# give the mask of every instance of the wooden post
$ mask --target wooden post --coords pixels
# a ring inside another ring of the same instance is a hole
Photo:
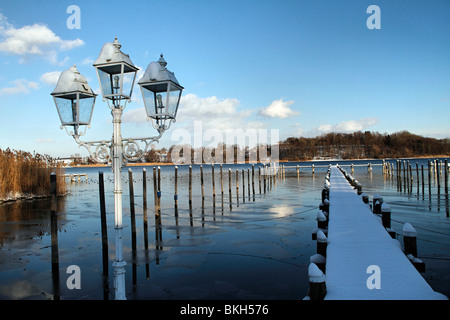
[[[309,286],[309,291],[308,295],[310,299],[314,301],[317,300],[323,300],[326,295],[327,291],[326,287],[325,276],[315,263],[311,263],[308,268]]]
[[[156,169],[157,168],[153,167],[153,177],[154,193],[154,199],[155,209],[155,213],[156,215],[157,207],[157,182]]]
[[[297,168],[297,177],[299,180],[299,166],[298,164],[296,170]]]
[[[204,186],[203,171],[203,167],[204,166],[200,165],[200,169],[201,183],[202,196],[202,200],[204,200]]]
[[[213,162],[211,166],[212,174],[212,183],[213,199],[213,207],[215,207],[215,195],[216,197],[215,190],[215,185],[214,168],[214,164]]]
[[[437,183],[438,189],[438,193],[441,193],[439,192],[440,190],[440,176],[439,163],[437,159],[435,161],[436,171]]]
[[[249,202],[250,200],[250,192],[251,194],[250,187],[250,170],[248,167],[247,171],[247,175],[248,187],[248,192]]]
[[[373,199],[373,204],[372,202],[373,208],[373,213],[378,214],[382,213],[381,212],[381,206],[383,202],[383,198],[379,195],[378,194],[374,194]]]
[[[242,179],[243,189],[242,187],[243,191],[242,191],[243,193],[243,202],[245,202],[245,178],[244,169],[242,169]]]
[[[448,194],[448,162],[446,158],[445,160],[445,164],[444,162],[445,168],[444,172],[445,182],[445,193]]]
[[[175,207],[177,207],[178,203],[178,199],[177,188],[178,182],[176,181],[178,181],[177,177],[178,167],[176,166],[174,167],[175,173],[175,182],[174,193],[174,197]]]
[[[417,242],[416,244],[417,233],[410,223],[405,223],[403,227],[404,245],[404,251],[405,255],[411,254],[415,257],[417,257]]]
[[[130,218],[131,222],[132,242],[132,252],[134,256],[136,252],[136,231],[135,210],[134,194],[133,179],[132,172],[131,168],[128,169],[129,181],[129,188],[130,208]]]
[[[147,206],[147,194],[146,173],[146,169],[144,168],[142,169],[143,179],[142,177],[143,185],[143,207],[146,208]]]
[[[422,163],[421,165],[421,170],[422,186],[422,195],[424,195],[424,184],[425,186],[424,177],[424,168]]]
[[[231,183],[231,174],[232,176],[231,168],[229,168],[229,194],[230,207],[231,209],[232,198]]]
[[[158,186],[158,192],[162,191],[161,190],[161,175],[160,173],[161,169],[159,165],[158,168],[158,183],[157,188]]]
[[[239,204],[239,173],[237,168],[236,170],[236,194],[237,204]]]
[[[323,212],[324,211],[319,210],[316,217],[317,221],[317,225],[319,229],[326,230],[328,226],[328,223],[327,218]]]
[[[192,205],[192,167],[190,164],[189,169],[189,205]]]
[[[50,178],[50,190],[51,200],[50,209],[51,231],[51,251],[52,273],[52,277],[54,296],[54,300],[60,300],[60,286],[59,263],[58,235],[57,203],[56,205],[57,185],[57,177],[55,173],[51,173]]]
[[[382,225],[386,228],[391,228],[391,210],[389,206],[387,204],[383,203],[382,203],[381,207],[382,221]]]
[[[143,222],[144,242],[145,254],[147,258],[148,256],[148,228],[147,207],[147,183],[146,172],[146,168],[143,168],[142,172],[143,174]],[[150,264],[146,263],[146,274],[147,280],[149,277],[149,265]]]
[[[322,256],[326,257],[327,245],[327,238],[322,230],[319,229],[317,233],[317,254],[321,254]]]
[[[264,187],[264,193],[266,193],[266,183],[267,169],[265,163],[263,166],[263,171]]]
[[[255,171],[254,168],[254,164],[252,164],[252,190],[254,200],[255,198],[255,190],[254,175]]]
[[[428,160],[428,182],[429,194],[431,197],[431,162],[432,161]]]
[[[261,187],[261,167],[258,167],[259,175],[259,194],[263,193],[262,192]]]
[[[224,193],[223,186],[223,177],[222,164],[220,164],[220,171],[221,187],[221,191],[222,197]]]
[[[105,199],[104,182],[104,178],[103,173],[101,170],[99,173],[99,186],[100,208],[101,222],[102,244],[102,248],[107,248],[108,244],[107,235],[107,227],[106,214]]]
[[[419,193],[419,189],[420,189],[419,185],[420,185],[419,173],[419,169],[418,162],[416,162],[416,168],[417,184],[417,193]]]

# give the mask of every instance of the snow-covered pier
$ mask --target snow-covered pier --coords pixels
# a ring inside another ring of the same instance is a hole
[[[392,238],[383,225],[379,216],[373,213],[369,205],[363,202],[362,197],[348,181],[337,166],[332,166],[329,171],[328,197],[329,201],[328,226],[326,230],[317,232],[318,249],[320,243],[326,242],[326,263],[325,274],[316,266],[320,264],[320,259],[314,258],[309,269],[310,282],[314,285],[309,289],[326,295],[321,297],[327,300],[364,300],[368,299],[407,300],[448,299],[445,295],[435,292],[418,271],[402,250],[399,241]]]

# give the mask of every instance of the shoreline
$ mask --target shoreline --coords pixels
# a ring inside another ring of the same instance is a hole
[[[278,163],[295,162],[321,162],[334,161],[332,162],[341,161],[375,161],[392,160],[415,159],[424,159],[431,158],[435,159],[444,158],[450,158],[450,155],[437,155],[433,156],[418,156],[414,157],[388,158],[374,158],[352,159],[320,159],[298,160],[279,160]],[[144,162],[140,163],[129,163],[124,167],[141,166],[174,166],[175,164],[171,162],[166,162],[162,163],[156,162]],[[111,167],[105,164],[88,164],[84,165],[71,166],[63,167],[63,169],[79,168],[100,167]],[[233,163],[236,164],[242,164],[261,163],[263,162],[251,161],[246,161],[243,163]],[[210,165],[210,163],[202,163],[205,165]],[[190,164],[178,164],[181,165],[192,165]],[[218,162],[214,164],[219,164]]]

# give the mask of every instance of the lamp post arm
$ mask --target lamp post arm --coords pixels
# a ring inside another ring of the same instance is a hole
[[[124,158],[128,161],[137,161],[141,160],[144,155],[146,154],[149,147],[153,142],[158,142],[162,136],[165,130],[158,130],[159,135],[152,137],[145,137],[133,138],[123,139],[123,154]],[[142,143],[145,145],[141,148],[138,142]]]
[[[143,137],[123,139],[122,138],[123,148],[124,166],[128,161],[132,162],[141,160],[143,156],[147,153],[148,149],[152,143],[159,141],[165,130],[158,130],[159,134],[153,137]],[[81,141],[79,135],[71,134],[78,145],[87,149],[92,160],[98,163],[111,163],[112,159],[111,151],[112,153],[113,142],[104,140],[94,141]],[[140,144],[144,144],[141,148]]]
[[[80,147],[86,148],[89,153],[91,159],[96,162],[101,163],[109,163],[112,161],[111,152],[112,145],[112,141],[105,141],[107,140],[85,142],[80,140],[79,135],[72,134],[73,138]]]

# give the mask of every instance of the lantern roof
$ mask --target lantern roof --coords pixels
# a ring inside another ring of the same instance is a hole
[[[124,53],[120,50],[121,46],[116,36],[114,42],[108,42],[104,44],[101,50],[99,55],[95,61],[93,65],[112,64],[117,63],[124,62],[132,66],[134,66],[128,54]]]
[[[75,65],[66,70],[61,73],[58,80],[57,84],[51,95],[61,94],[65,93],[74,92],[80,92],[95,95],[94,91],[90,87],[85,77],[77,70],[76,65]]]
[[[173,72],[169,71],[166,67],[167,63],[164,59],[162,53],[158,61],[152,62],[149,64],[142,78],[139,80],[138,84],[142,84],[150,82],[154,82],[171,81],[179,86],[180,86]]]

